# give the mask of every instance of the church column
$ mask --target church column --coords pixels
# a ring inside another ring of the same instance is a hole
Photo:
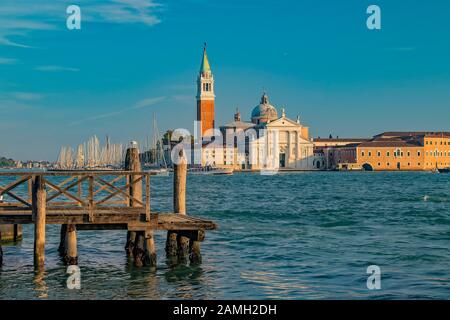
[[[288,168],[289,168],[291,155],[290,144],[291,146],[291,133],[290,131],[286,131],[285,133],[286,139],[285,157],[285,167]]]

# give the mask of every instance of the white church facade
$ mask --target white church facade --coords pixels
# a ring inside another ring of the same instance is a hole
[[[204,145],[202,153],[202,165],[208,166],[232,168],[236,170],[321,170],[324,164],[320,155],[314,155],[314,145],[309,136],[309,128],[301,123],[299,117],[295,120],[288,118],[283,108],[280,117],[276,108],[270,104],[268,96],[264,93],[259,104],[252,110],[251,121],[241,121],[240,111],[236,111],[234,121],[220,127],[220,137],[218,134]]]

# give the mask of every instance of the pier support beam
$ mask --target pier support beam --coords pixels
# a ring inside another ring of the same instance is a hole
[[[200,250],[200,242],[191,240],[189,246],[190,246],[189,250],[190,252],[189,259],[191,263],[195,264],[199,264],[202,262],[202,258]]]
[[[65,257],[66,253],[66,240],[67,228],[67,224],[63,224],[62,226],[61,224],[60,235],[60,243],[58,249],[58,251],[61,257]]]
[[[45,184],[42,176],[35,176],[33,180],[33,194],[32,199],[33,217],[35,225],[34,254],[34,265],[36,269],[43,268],[45,263],[45,242],[46,220],[46,195]]]
[[[138,267],[147,266],[156,267],[157,262],[156,249],[154,239],[153,230],[148,230],[144,231],[136,231],[136,238],[135,245],[133,253],[134,261],[134,265]]]
[[[136,267],[141,267],[144,265],[145,255],[145,235],[143,231],[139,231],[137,232],[136,233],[136,239],[134,251],[133,253],[134,257],[134,263]]]
[[[157,261],[156,248],[154,238],[154,234],[152,230],[149,230],[145,232],[145,265],[156,269]]]
[[[76,225],[70,224],[71,225],[67,225],[67,230],[65,240],[65,248],[66,250],[64,260],[67,266],[68,265],[77,265],[78,263],[77,244],[77,240]]]
[[[136,238],[136,232],[132,231],[128,231],[127,234],[127,239],[125,247],[126,252],[128,257],[133,257],[133,253],[135,248]]]
[[[165,249],[167,257],[176,257],[177,255],[178,250],[177,239],[177,233],[174,231],[168,231],[167,236]]]

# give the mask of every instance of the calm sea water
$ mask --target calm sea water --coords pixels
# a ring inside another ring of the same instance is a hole
[[[24,238],[22,242],[4,247],[4,265],[0,272],[0,299],[7,299],[280,299],[385,299],[450,298],[450,175],[425,173],[310,172],[312,173],[287,173],[269,177],[256,174],[236,174],[232,176],[188,176],[188,210],[190,214],[214,220],[221,226],[219,230],[208,233],[202,246],[203,262],[200,266],[181,265],[170,268],[165,260],[164,249],[165,233],[157,233],[158,267],[157,272],[134,268],[124,255],[125,233],[121,231],[79,231],[79,265],[81,269],[82,290],[66,290],[66,271],[57,254],[59,227],[53,226],[47,227],[46,272],[36,276],[33,271],[33,226],[24,226]],[[152,180],[152,209],[166,211],[171,208],[171,177],[157,177]],[[381,290],[371,291],[366,288],[366,267],[374,264],[381,268]]]

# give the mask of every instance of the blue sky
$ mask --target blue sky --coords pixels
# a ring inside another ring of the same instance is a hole
[[[367,137],[386,130],[450,130],[450,1],[356,0],[336,1],[328,0],[278,1],[212,0],[2,0],[0,4],[0,155],[18,159],[55,160],[61,145],[76,145],[96,133],[102,140],[107,133],[115,141],[143,140],[151,131],[152,113],[156,112],[160,131],[179,127],[192,129],[196,109],[195,82],[201,59],[203,42],[208,41],[208,52],[216,83],[216,123],[220,125],[231,120],[236,107],[240,108],[243,118],[248,119],[252,109],[259,101],[263,87],[277,108],[285,107],[288,116],[295,119],[298,114],[314,136]],[[371,4],[380,5],[382,12],[382,31],[369,31],[366,27],[366,8]],[[66,25],[66,7],[70,4],[80,5],[82,12],[82,30],[67,30]]]

